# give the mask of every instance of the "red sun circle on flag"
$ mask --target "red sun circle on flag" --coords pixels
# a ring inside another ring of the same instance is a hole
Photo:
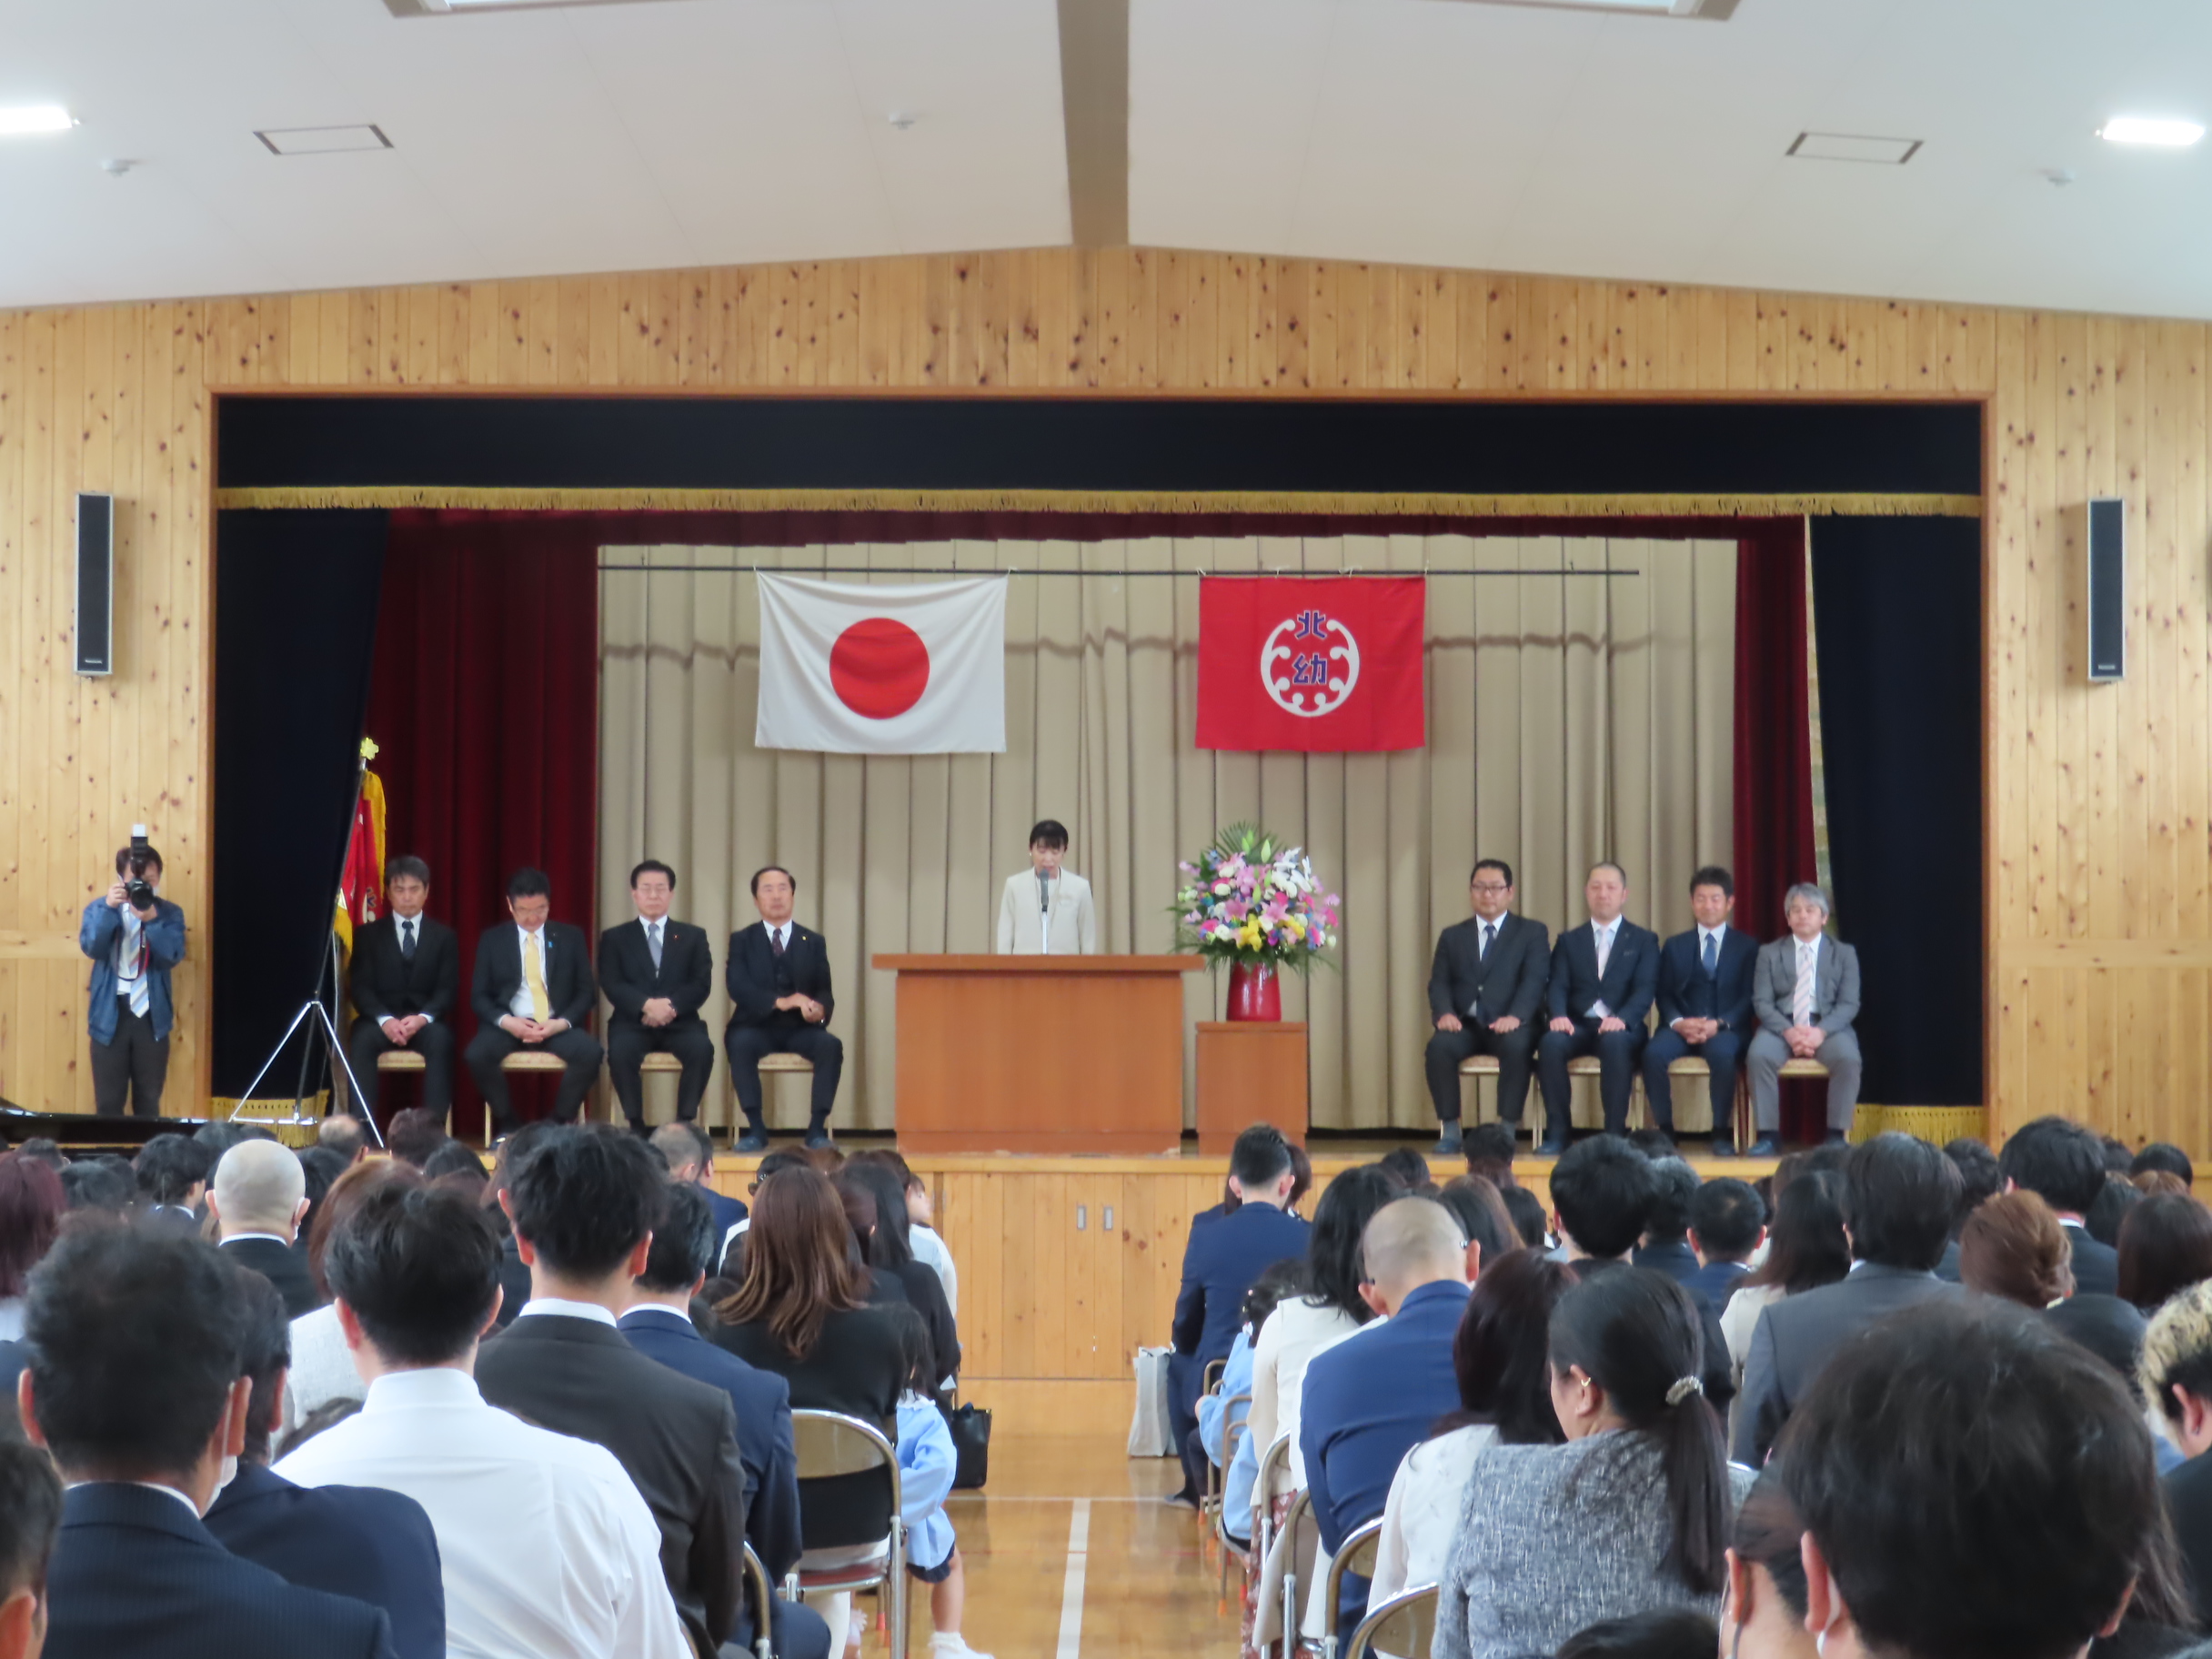
[[[849,626],[835,641],[830,657],[830,683],[840,699],[856,713],[867,719],[888,719],[910,710],[922,697],[930,679],[930,665],[928,649],[917,631],[902,623],[888,618],[870,618]]]

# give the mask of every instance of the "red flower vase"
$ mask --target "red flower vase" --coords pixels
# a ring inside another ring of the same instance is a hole
[[[1230,1021],[1282,1021],[1281,983],[1274,965],[1271,962],[1249,963],[1239,959],[1231,964],[1225,1019]]]

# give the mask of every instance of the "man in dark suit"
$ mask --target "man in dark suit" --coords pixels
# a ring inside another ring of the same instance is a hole
[[[195,1208],[201,1203],[215,1161],[207,1147],[190,1136],[166,1131],[147,1141],[133,1161],[133,1171],[140,1205],[136,1220],[142,1228],[196,1238],[200,1219]]]
[[[690,1321],[690,1304],[719,1254],[721,1236],[699,1187],[674,1181],[667,1188],[644,1268],[633,1284],[631,1307],[618,1320],[618,1330],[635,1350],[686,1376],[727,1393],[735,1410],[739,1451],[745,1475],[745,1534],[773,1583],[780,1583],[802,1553],[796,1454],[787,1379],[756,1368],[701,1336]],[[810,1606],[776,1597],[772,1610],[772,1646],[785,1659],[826,1659],[830,1644],[827,1624]],[[754,1641],[753,1609],[744,1602],[731,1644],[749,1649]]]
[[[474,1374],[485,1401],[544,1428],[601,1445],[619,1462],[651,1511],[661,1533],[660,1566],[685,1627],[699,1652],[711,1654],[731,1635],[742,1592],[744,1480],[731,1400],[724,1391],[680,1375],[636,1350],[618,1332],[616,1317],[629,1305],[634,1278],[644,1270],[667,1182],[659,1159],[637,1139],[599,1126],[571,1126],[547,1132],[524,1152],[500,1198],[532,1278],[533,1296],[508,1328],[478,1349]]]
[[[1684,1058],[1703,1058],[1708,1067],[1714,1156],[1734,1156],[1735,1141],[1730,1126],[1738,1066],[1753,1030],[1753,970],[1759,949],[1754,937],[1728,925],[1734,900],[1732,875],[1715,865],[1701,869],[1693,876],[1690,892],[1695,927],[1666,940],[1660,952],[1656,992],[1660,1026],[1644,1049],[1642,1061],[1647,1099],[1654,1123],[1671,1135],[1674,1131],[1670,1064]]]
[[[357,1091],[357,1111],[372,1116],[379,1090],[377,1061],[383,1053],[400,1048],[424,1056],[421,1104],[442,1118],[451,1106],[457,1034],[453,1020],[458,999],[459,964],[457,937],[453,929],[426,915],[430,870],[424,860],[409,855],[388,860],[386,870],[388,911],[356,932],[349,977],[350,996],[357,1016],[349,1038],[348,1057]]]
[[[1633,1252],[1632,1265],[1662,1273],[1686,1285],[1701,1266],[1688,1239],[1692,1212],[1701,1187],[1700,1178],[1687,1161],[1677,1155],[1652,1159],[1653,1197],[1641,1240]]]
[[[1594,1051],[1601,1063],[1600,1089],[1606,1133],[1624,1135],[1637,1058],[1644,1041],[1644,1020],[1655,995],[1659,943],[1654,934],[1622,916],[1628,891],[1625,873],[1619,865],[1606,860],[1592,867],[1584,885],[1590,924],[1563,930],[1553,950],[1547,1003],[1553,1016],[1538,1047],[1538,1070],[1546,1112],[1546,1131],[1538,1153],[1554,1156],[1566,1149],[1572,1101],[1568,1061]]]
[[[748,1124],[737,1151],[765,1151],[768,1142],[759,1063],[774,1051],[799,1053],[813,1065],[808,1148],[830,1146],[828,1126],[841,1071],[844,1047],[828,1028],[835,1005],[826,940],[791,920],[797,884],[789,871],[772,865],[754,873],[749,888],[762,920],[732,935],[726,964],[726,980],[732,1010],[724,1039],[731,1079]]]
[[[1487,858],[1474,865],[1470,884],[1471,918],[1444,930],[1439,939],[1428,990],[1433,1029],[1424,1055],[1427,1081],[1441,1128],[1437,1154],[1455,1154],[1462,1149],[1460,1063],[1475,1055],[1495,1055],[1498,1062],[1498,1118],[1516,1134],[1523,1115],[1539,1027],[1536,1017],[1549,972],[1549,937],[1543,923],[1513,914],[1513,878],[1510,864]]]
[[[387,1613],[397,1659],[444,1659],[447,1639],[441,1559],[436,1533],[423,1507],[412,1498],[379,1488],[339,1485],[306,1489],[282,1478],[268,1469],[271,1436],[282,1424],[284,1391],[290,1356],[289,1324],[283,1303],[270,1285],[241,1272],[245,1374],[251,1387],[245,1439],[235,1475],[222,1489],[205,1516],[206,1527],[231,1553],[267,1568],[296,1586],[352,1597]]]
[[[1751,1270],[1748,1261],[1766,1237],[1765,1209],[1755,1189],[1733,1176],[1704,1180],[1693,1201],[1688,1242],[1698,1262],[1697,1271],[1682,1281],[1686,1288],[1704,1295],[1714,1308],[1724,1310],[1731,1295]]]
[[[1746,1362],[1742,1398],[1735,1416],[1732,1454],[1735,1462],[1762,1467],[1783,1427],[1831,1357],[1850,1339],[1889,1313],[1930,1299],[1959,1293],[1935,1276],[1959,1191],[1958,1170],[1936,1147],[1893,1131],[1853,1148],[1845,1170],[1844,1212],[1855,1264],[1844,1281],[1775,1301],[1761,1312]]]
[[[219,1242],[228,1258],[265,1277],[280,1293],[290,1317],[299,1317],[322,1305],[303,1257],[296,1248],[298,1227],[307,1210],[305,1171],[297,1153],[274,1141],[248,1141],[236,1143],[221,1156],[208,1196],[208,1207],[216,1219]]]
[[[1824,889],[1803,881],[1791,887],[1784,898],[1789,934],[1761,947],[1754,970],[1754,1010],[1758,1026],[1745,1052],[1758,1137],[1745,1153],[1757,1158],[1779,1152],[1779,1069],[1791,1059],[1815,1059],[1828,1069],[1827,1115],[1829,1143],[1844,1143],[1852,1125],[1862,1074],[1861,1051],[1854,1025],[1861,999],[1860,970],[1855,949],[1825,934],[1831,909]]]
[[[715,1151],[711,1135],[695,1121],[678,1121],[654,1130],[649,1142],[667,1162],[670,1181],[695,1189],[708,1206],[715,1224],[718,1247],[709,1267],[720,1259],[720,1241],[729,1238],[730,1229],[747,1219],[750,1212],[744,1202],[718,1191],[710,1185]]]
[[[585,935],[572,925],[550,921],[549,880],[542,871],[524,868],[509,879],[507,902],[513,922],[488,929],[478,940],[470,1000],[480,1026],[466,1050],[467,1061],[491,1111],[496,1133],[511,1131],[516,1121],[501,1061],[523,1048],[541,1049],[560,1058],[566,1067],[556,1096],[555,1117],[564,1122],[573,1121],[598,1072],[602,1058],[601,1045],[585,1028],[597,998]]]
[[[249,1393],[243,1372],[235,1270],[209,1244],[135,1230],[102,1229],[77,1232],[59,1242],[33,1281],[25,1323],[32,1361],[18,1381],[18,1403],[31,1440],[49,1450],[68,1489],[48,1575],[47,1659],[180,1659],[186,1654],[234,1659],[296,1659],[304,1654],[389,1659],[394,1652],[386,1614],[357,1601],[293,1586],[266,1568],[230,1554],[200,1520],[217,1490],[225,1460],[243,1449]]]
[[[612,1008],[607,1040],[608,1075],[631,1129],[643,1134],[641,1061],[649,1052],[671,1052],[683,1065],[676,1106],[679,1121],[695,1121],[711,1072],[715,1047],[699,1012],[711,993],[711,949],[704,930],[668,919],[677,879],[669,866],[649,859],[632,869],[629,887],[638,920],[608,929],[600,937],[598,960],[600,984]]]
[[[2117,1292],[2117,1255],[2116,1251],[2087,1232],[2084,1216],[2106,1183],[2101,1141],[2088,1128],[2058,1116],[2045,1116],[2022,1126],[2006,1142],[1998,1157],[1998,1171],[2006,1191],[2024,1190],[2040,1195],[2056,1215],[2071,1245],[2073,1273],[2076,1292],[2106,1295]]]

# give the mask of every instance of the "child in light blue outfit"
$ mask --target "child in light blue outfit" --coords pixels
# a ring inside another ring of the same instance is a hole
[[[964,1572],[952,1525],[944,1509],[955,1475],[958,1457],[950,1430],[931,1394],[933,1361],[927,1326],[910,1306],[883,1308],[897,1324],[909,1382],[896,1407],[902,1518],[907,1533],[907,1569],[911,1577],[930,1585],[932,1659],[991,1659],[970,1648],[960,1632],[965,1596]]]
[[[1224,1366],[1219,1393],[1201,1398],[1198,1406],[1199,1427],[1204,1452],[1217,1467],[1222,1463],[1224,1441],[1230,1428],[1242,1423],[1249,1410],[1249,1400],[1231,1411],[1227,1403],[1240,1394],[1249,1395],[1254,1372],[1252,1352],[1260,1330],[1283,1295],[1302,1292],[1310,1282],[1306,1262],[1293,1259],[1272,1264],[1249,1289],[1242,1310],[1246,1322],[1238,1333]],[[1250,1543],[1237,1533],[1249,1530],[1259,1451],[1249,1433],[1242,1434],[1223,1478],[1222,1513],[1224,1524],[1241,1548]]]

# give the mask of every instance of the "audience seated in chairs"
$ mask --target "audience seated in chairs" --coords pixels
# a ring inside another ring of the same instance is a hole
[[[1257,1279],[1245,1299],[1244,1320],[1215,1389],[1199,1400],[1195,1444],[1184,1448],[1185,1481],[1195,1485],[1204,1479],[1204,1465],[1222,1466],[1230,1432],[1239,1422],[1246,1425],[1222,1476],[1222,1525],[1238,1549],[1249,1549],[1259,1449],[1249,1428],[1254,1370],[1254,1342],[1282,1301],[1307,1291],[1312,1282],[1307,1262],[1292,1258],[1272,1266]],[[1242,1415],[1235,1415],[1231,1403],[1242,1394],[1245,1401]]]
[[[1740,1281],[1722,1314],[1722,1328],[1739,1391],[1760,1313],[1774,1302],[1841,1281],[1850,1271],[1852,1257],[1842,1211],[1843,1180],[1840,1173],[1819,1171],[1800,1175],[1784,1187],[1776,1200],[1765,1261]]]
[[[957,1319],[959,1302],[959,1282],[956,1263],[940,1235],[935,1231],[932,1202],[929,1191],[895,1149],[874,1149],[853,1155],[850,1164],[880,1164],[896,1175],[905,1197],[909,1222],[908,1238],[912,1255],[938,1274],[950,1312]]]
[[[371,1484],[406,1494],[423,1505],[437,1535],[450,1647],[456,1652],[510,1659],[692,1659],[694,1651],[661,1571],[661,1537],[652,1512],[620,1463],[604,1447],[538,1427],[486,1403],[473,1377],[479,1339],[491,1329],[498,1301],[498,1242],[485,1212],[454,1194],[388,1181],[367,1192],[331,1232],[325,1264],[341,1325],[368,1389],[362,1411],[317,1434],[276,1463],[276,1473],[301,1485]]]
[[[898,1408],[897,1453],[907,1546],[906,1570],[910,1578],[930,1586],[932,1630],[931,1653],[939,1659],[991,1659],[969,1647],[960,1631],[965,1607],[965,1571],[951,1523],[943,1509],[957,1471],[957,1453],[950,1429],[935,1401],[934,1344],[918,1312],[911,1307],[888,1309],[908,1372]]]
[[[63,1509],[63,1487],[47,1453],[19,1442],[0,1442],[0,1659],[36,1659],[45,1642],[49,1619],[47,1574]]]
[[[2087,1231],[2086,1216],[2106,1186],[2105,1155],[2100,1139],[2085,1126],[2059,1117],[2046,1116],[2025,1124],[2007,1140],[1997,1161],[2007,1189],[2032,1191],[2046,1202],[2066,1232],[2072,1249],[2072,1268],[2076,1287],[2086,1292],[2110,1294],[2116,1292],[2117,1257],[2114,1248],[2096,1240]]]
[[[202,1242],[141,1230],[95,1228],[64,1239],[34,1275],[25,1328],[31,1360],[18,1382],[18,1401],[29,1437],[50,1451],[68,1491],[47,1583],[51,1614],[45,1652],[54,1659],[131,1659],[192,1653],[236,1659],[297,1659],[299,1654],[385,1656],[394,1653],[386,1614],[359,1601],[293,1586],[266,1568],[231,1554],[200,1519],[220,1486],[225,1462],[243,1450],[248,1407],[234,1267]]]
[[[2212,1277],[2212,1211],[2195,1199],[2177,1192],[2150,1195],[2130,1212],[2121,1228],[2117,1251],[2116,1294],[2148,1315],[2182,1290]]]
[[[1751,1259],[1767,1238],[1765,1208],[1754,1187],[1734,1177],[1719,1177],[1703,1181],[1693,1202],[1687,1242],[1698,1262],[1697,1270],[1683,1281],[1686,1288],[1704,1296],[1710,1304],[1724,1312],[1732,1294],[1751,1272]]]
[[[281,1293],[291,1318],[302,1317],[322,1304],[303,1256],[296,1248],[298,1228],[307,1211],[305,1171],[297,1154],[275,1141],[243,1141],[221,1155],[207,1198],[209,1212],[216,1221],[218,1243],[235,1262],[263,1275]]]
[[[420,1186],[423,1179],[414,1167],[392,1159],[356,1164],[334,1184],[308,1236],[307,1270],[322,1305],[292,1322],[283,1425],[289,1430],[334,1401],[363,1399],[367,1390],[354,1364],[353,1353],[336,1311],[327,1273],[327,1254],[332,1233],[371,1193],[387,1185]]]
[[[1467,1500],[1443,1579],[1433,1654],[1439,1659],[1490,1659],[1556,1651],[1569,1637],[1598,1622],[1683,1606],[1711,1616],[1719,1611],[1729,1522],[1752,1475],[1727,1464],[1720,1420],[1701,1394],[1703,1326],[1686,1290],[1650,1270],[1615,1267],[1569,1290],[1552,1311],[1549,1331],[1552,1399],[1566,1444],[1487,1446],[1468,1475]]]
[[[954,1319],[937,1273],[915,1258],[910,1243],[905,1189],[895,1174],[880,1164],[850,1159],[836,1176],[837,1183],[858,1185],[874,1200],[875,1222],[868,1244],[869,1264],[897,1278],[910,1304],[921,1316],[930,1335],[936,1371],[931,1393],[951,1383],[960,1370],[961,1351]]]

